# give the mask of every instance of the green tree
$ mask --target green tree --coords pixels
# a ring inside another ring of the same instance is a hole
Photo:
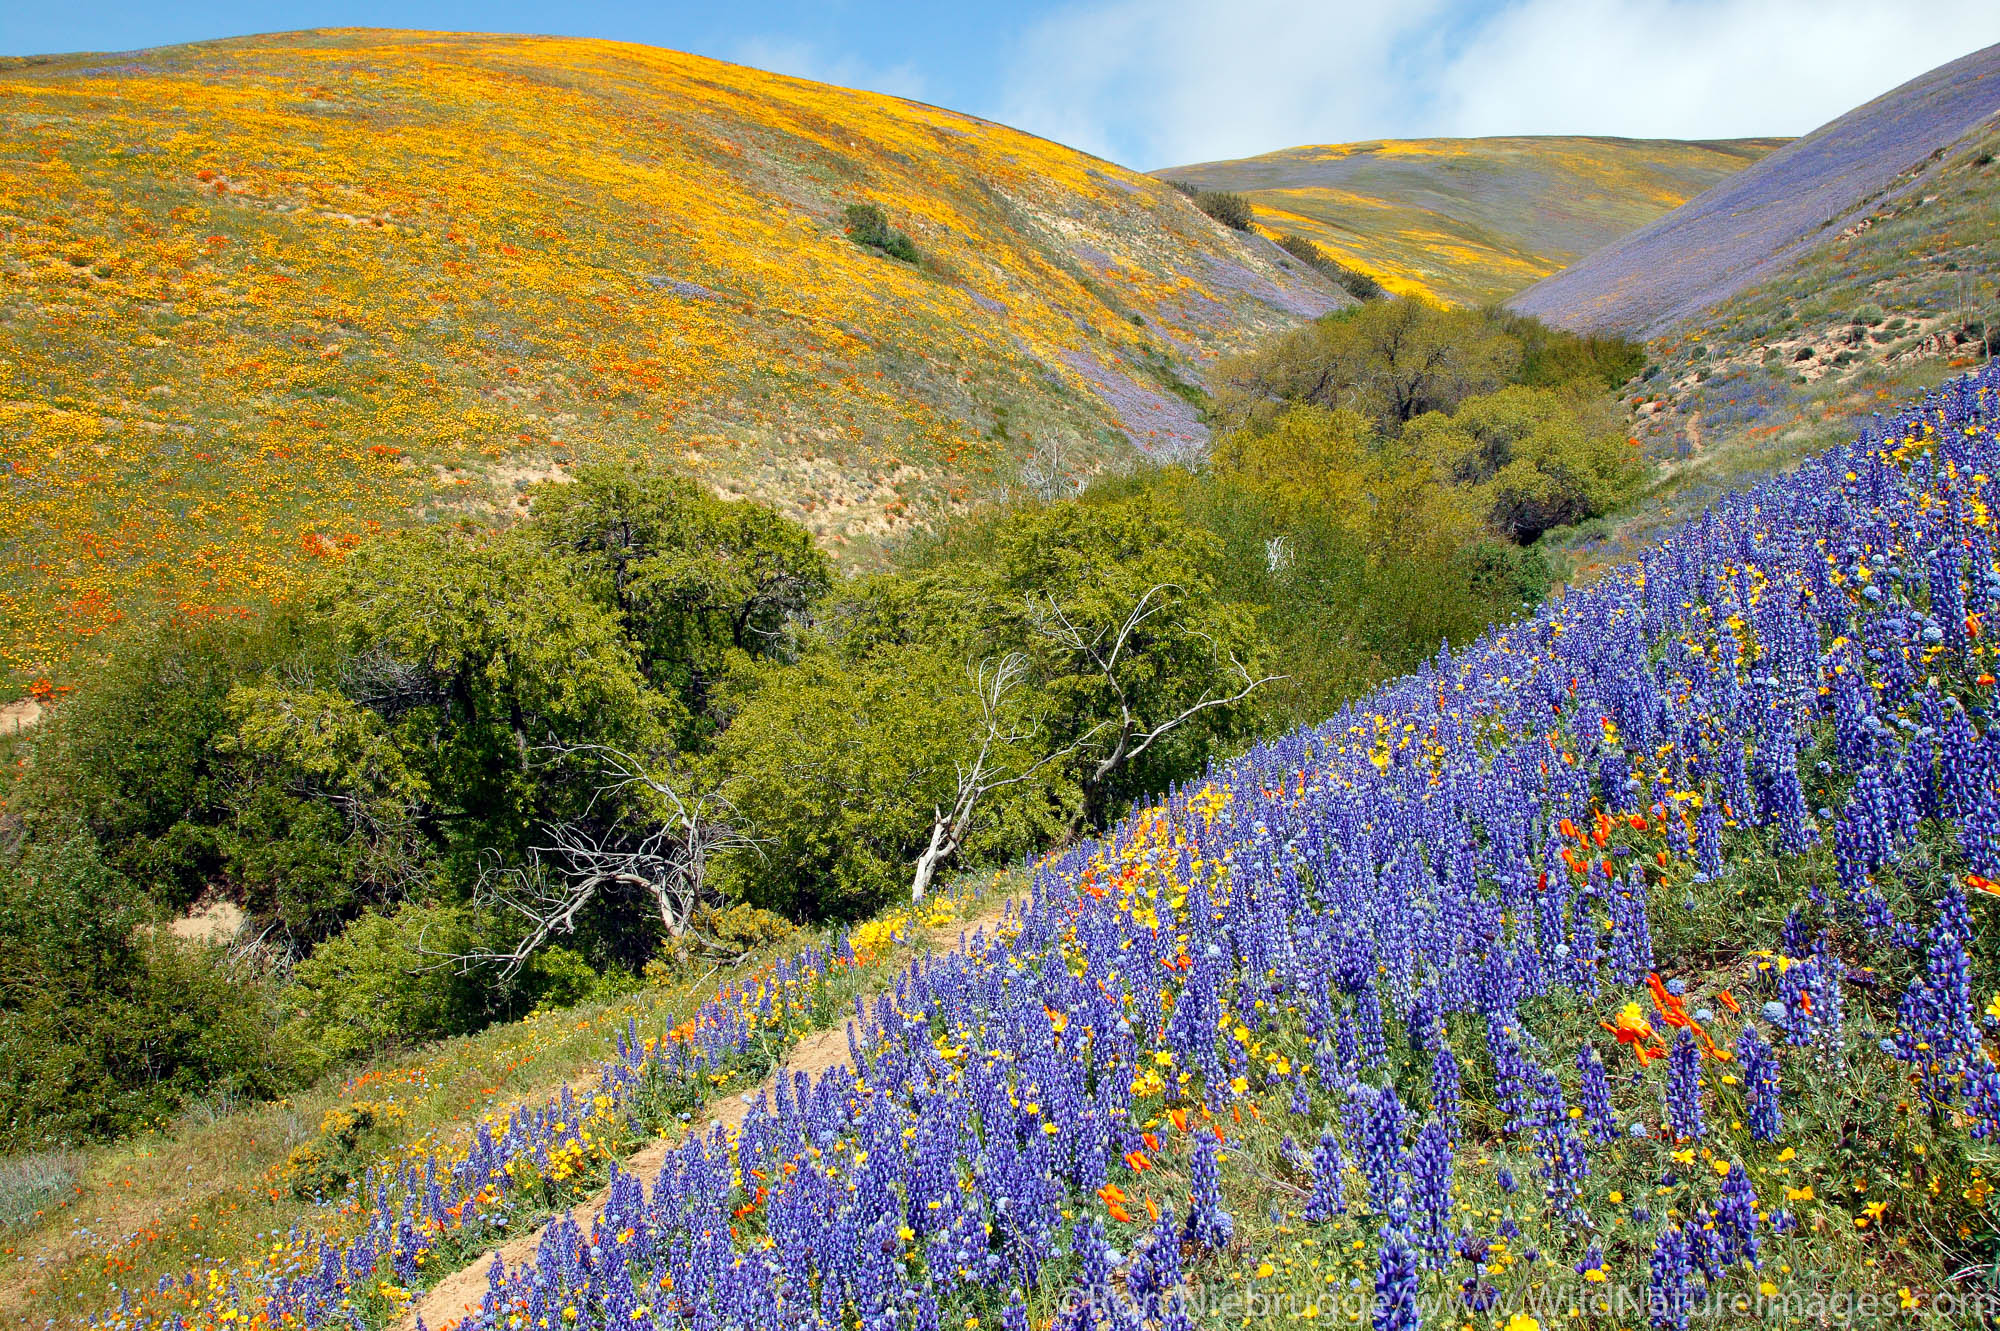
[[[1440,477],[1478,493],[1493,527],[1520,544],[1531,543],[1545,530],[1604,514],[1630,495],[1642,475],[1642,466],[1624,437],[1603,413],[1584,410],[1552,390],[1515,386],[1463,404],[1455,415],[1430,415],[1413,422],[1404,439],[1411,453],[1427,457]]]
[[[291,1045],[276,1034],[278,1013],[269,987],[248,962],[232,961],[218,948],[177,940],[154,926],[154,911],[136,885],[106,864],[88,835],[33,840],[14,858],[0,865],[0,1151],[114,1135],[158,1121],[200,1094],[272,1095],[297,1083],[302,1070]]]
[[[1036,688],[1047,697],[1050,745],[1077,747],[1069,766],[1080,794],[1066,831],[1102,823],[1119,804],[1198,770],[1219,742],[1236,733],[1247,717],[1242,704],[1268,677],[1259,673],[1259,645],[1251,609],[1220,597],[1216,572],[1223,551],[1216,536],[1172,521],[1172,515],[1142,501],[1064,504],[1018,514],[999,531],[993,582],[1000,648],[1022,651],[1033,663]]]
[[[107,661],[43,723],[34,737],[34,759],[15,803],[31,826],[59,839],[80,820],[111,865],[144,888],[165,911],[182,910],[222,876],[226,851],[220,829],[228,821],[234,775],[216,743],[229,727],[226,699],[231,686],[257,672],[274,651],[295,649],[289,622],[280,615],[265,623],[172,620],[133,631],[113,643]]]
[[[1368,491],[1380,443],[1369,421],[1350,408],[1330,408],[1309,402],[1288,405],[1261,427],[1230,430],[1217,439],[1211,452],[1216,473],[1269,497],[1281,514],[1295,514],[1305,508],[1317,508],[1321,518],[1355,531],[1365,530],[1369,514]]]
[[[1444,308],[1412,296],[1366,303],[1283,335],[1221,367],[1218,406],[1227,424],[1238,425],[1264,420],[1290,402],[1354,408],[1388,435],[1425,412],[1454,410],[1464,399],[1490,392],[1508,382],[1520,365],[1520,343],[1476,311]]]
[[[490,856],[519,860],[541,828],[577,815],[599,799],[589,782],[557,779],[556,760],[566,749],[599,743],[638,753],[656,752],[688,724],[680,701],[650,688],[614,614],[589,597],[566,567],[518,539],[468,539],[426,531],[367,546],[322,587],[306,613],[324,625],[341,650],[338,666],[313,677],[274,673],[261,685],[240,687],[229,698],[236,729],[227,744],[275,780],[341,809],[355,836],[365,841],[377,900],[400,895],[424,876],[465,891]]]
[[[638,646],[642,668],[653,685],[678,697],[689,719],[679,739],[689,745],[716,728],[708,703],[717,683],[738,661],[788,659],[795,649],[796,627],[826,593],[831,583],[830,566],[805,529],[762,504],[723,501],[688,479],[631,466],[609,465],[580,469],[573,484],[545,485],[535,491],[529,538],[568,561],[594,600],[614,612],[624,634]]]
[[[763,667],[756,687],[719,741],[716,756],[728,778],[725,790],[737,817],[757,840],[727,857],[720,875],[730,894],[781,912],[824,918],[852,918],[910,890],[915,863],[930,843],[934,822],[959,796],[959,774],[973,765],[984,731],[975,677],[969,680],[963,661],[929,644],[885,645],[856,660],[831,651],[811,654],[792,668]],[[1044,841],[1061,819],[1057,772],[1044,768],[1045,781],[1018,783],[980,803],[964,832],[960,852],[970,860],[1022,852]],[[1002,774],[1021,773],[1034,761],[1026,743],[1004,745],[988,758]],[[1032,697],[1006,698],[1011,728],[1032,732]]]

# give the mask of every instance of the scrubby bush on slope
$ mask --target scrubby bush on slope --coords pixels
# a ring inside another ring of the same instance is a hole
[[[913,969],[856,1034],[863,1067],[784,1087],[733,1134],[697,1138],[672,1151],[655,1181],[623,1180],[591,1235],[557,1226],[532,1263],[494,1273],[480,1326],[693,1320],[747,1328],[833,1312],[870,1322],[1025,1324],[1071,1288],[1124,1324],[1184,1325],[1182,1300],[1214,1322],[1221,1291],[1283,1300],[1298,1321],[1346,1312],[1397,1327],[1568,1309],[1684,1327],[1692,1301],[1867,1294],[1912,1308],[1938,1306],[1992,1238],[1985,1141],[2000,1123],[2000,1084],[1981,1001],[2000,980],[1985,918],[2000,882],[2000,803],[1986,619],[2000,604],[1991,538],[2000,374],[1966,381],[1786,479],[1721,503],[1624,570],[1370,697],[1321,726],[1269,743],[1042,867],[1032,908],[996,946]],[[349,1277],[335,1263],[240,1295],[248,1307],[323,1322]],[[389,1272],[429,1243],[415,1230],[367,1256]]]
[[[92,841],[80,834],[35,845],[0,869],[0,1151],[73,1142],[151,1125],[174,1113],[193,1094],[267,1096],[294,1085],[303,1066],[292,1044],[278,1033],[279,1011],[270,988],[246,965],[233,965],[220,950],[188,945],[151,927],[154,911],[135,885],[102,862]]]
[[[1367,301],[1381,299],[1387,294],[1380,282],[1367,273],[1336,260],[1313,241],[1300,235],[1287,233],[1277,241],[1282,249],[1330,277],[1358,300]]]

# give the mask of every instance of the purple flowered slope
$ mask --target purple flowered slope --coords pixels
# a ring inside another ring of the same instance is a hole
[[[1109,407],[1132,443],[1150,456],[1177,457],[1205,449],[1210,434],[1195,409],[1186,402],[1140,382],[1121,369],[1110,366],[1085,351],[1062,352],[1062,361],[1089,382],[1096,395]]]
[[[2000,45],[1940,67],[1850,112],[1717,185],[1657,221],[1537,284],[1509,302],[1512,308],[1566,328],[1653,336],[1666,333],[1729,297],[1782,270],[1801,255],[1839,235],[1849,215],[1878,204],[1884,191],[1913,188],[1922,182],[1915,169],[2000,111]]]

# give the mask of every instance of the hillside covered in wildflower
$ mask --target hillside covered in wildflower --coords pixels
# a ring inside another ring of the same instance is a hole
[[[2000,105],[2000,47],[1988,47],[1921,75],[1770,154],[1668,214],[1515,297],[1510,306],[1572,330],[1653,336],[1675,331],[1727,299],[1781,273],[1804,256],[1841,238],[1879,205],[1921,189],[1924,166],[1956,151],[1958,140],[1978,131]]]
[[[1702,142],[1570,136],[1535,136],[1364,142],[1296,147],[1248,158],[1167,168],[1153,173],[1163,179],[1245,196],[1255,226],[1274,236],[1299,235],[1398,294],[1414,293],[1454,304],[1476,304],[1504,299],[1659,218],[1782,145],[1778,138]]]
[[[1628,556],[1687,512],[1839,443],[1881,411],[1987,359],[2000,302],[1995,160],[2000,144],[1991,116],[2000,108],[2000,50],[1989,48],[1945,65],[1831,122],[1646,227],[1509,302],[1560,327],[1641,330],[1648,363],[1627,389],[1628,433],[1640,441],[1659,478],[1653,497],[1633,514],[1571,548],[1584,567],[1604,567]]]
[[[1199,446],[1202,367],[1209,358],[1348,302],[1338,290],[1264,241],[1217,227],[1162,183],[1002,126],[893,98],[837,89],[653,48],[589,41],[353,31],[267,36],[117,55],[9,59],[0,71],[0,672],[10,696],[126,616],[163,607],[226,613],[294,583],[299,569],[413,516],[486,522],[517,509],[526,484],[611,455],[674,461],[723,494],[764,497],[801,519],[835,552],[866,552],[910,523],[1004,491],[1035,450],[1079,475],[1105,460]]]
[[[990,937],[912,965],[851,1023],[852,1067],[775,1083],[735,1126],[690,1135],[648,1176],[617,1175],[590,1229],[552,1225],[531,1260],[491,1266],[487,1299],[465,1326],[1181,1326],[1235,1323],[1253,1305],[1302,1324],[1687,1327],[1692,1316],[1821,1318],[1828,1307],[1973,1319],[1995,1230],[1989,1205],[2000,1079],[1990,1051],[2000,973],[1986,918],[2000,889],[2000,768],[1993,751],[1991,616],[2000,600],[1992,540],[2000,374],[1964,377],[1785,478],[1723,501],[1611,575],[1307,728],[1261,745],[1036,869],[1030,903]],[[272,1265],[134,1292],[112,1327],[375,1326],[506,1212],[513,1184],[589,1154],[591,1127],[563,1105],[455,1156],[373,1174],[353,1196],[366,1224],[356,1238],[295,1243]],[[622,1044],[596,1107],[617,1124],[624,1086],[726,1056],[744,1028],[725,1021],[692,1045]]]

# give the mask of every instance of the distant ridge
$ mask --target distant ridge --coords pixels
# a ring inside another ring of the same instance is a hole
[[[1159,169],[1154,176],[1248,196],[1258,225],[1273,234],[1298,233],[1397,292],[1416,292],[1457,304],[1499,300],[1611,243],[1762,158],[1787,140],[1749,139],[1696,142],[1580,136],[1524,136],[1457,139],[1386,140],[1296,147],[1243,159]]]
[[[1755,285],[1841,233],[1851,220],[1885,202],[1886,192],[1915,190],[1922,177],[1896,178],[1943,152],[2000,108],[2000,44],[1937,68],[1842,116],[1701,194],[1660,219],[1521,293],[1509,306],[1570,329],[1654,336],[1669,332],[1735,294]]]

